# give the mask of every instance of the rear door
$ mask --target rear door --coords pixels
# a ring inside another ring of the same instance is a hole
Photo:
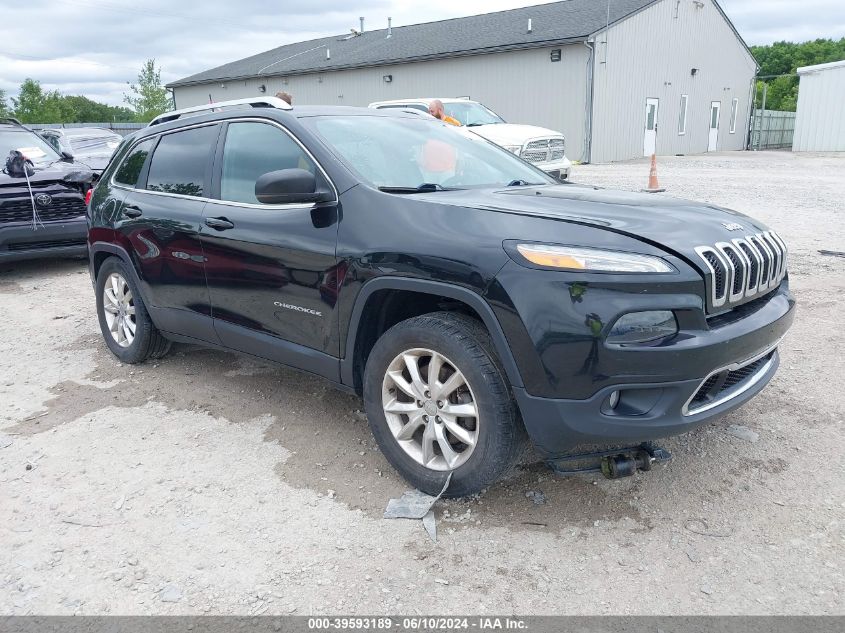
[[[225,345],[287,364],[295,365],[324,375],[333,362],[326,355],[335,356],[339,353],[336,332],[335,306],[338,280],[336,252],[338,210],[336,195],[332,203],[267,205],[259,202],[253,193],[259,176],[271,171],[294,168],[310,170],[325,186],[334,190],[327,177],[315,160],[289,131],[276,122],[252,119],[231,121],[225,125],[217,153],[214,196],[206,205],[200,236],[206,261],[205,267],[217,333]]]
[[[211,322],[210,300],[204,272],[204,257],[199,237],[199,229],[211,181],[211,168],[220,125],[215,123],[163,134],[146,148],[152,153],[145,161],[137,186],[126,197],[116,226],[131,246],[132,255],[141,279],[144,294],[155,322],[163,330],[185,334],[208,341],[217,342]]]

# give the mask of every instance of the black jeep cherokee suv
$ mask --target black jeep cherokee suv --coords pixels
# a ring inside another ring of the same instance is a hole
[[[58,153],[32,130],[11,118],[0,118],[0,225],[0,262],[14,261],[51,256],[85,256],[87,247],[86,239],[87,229],[85,195],[90,190],[94,176],[88,166],[75,163],[72,156]],[[11,153],[20,153],[28,168],[26,172],[14,169],[6,162]]]
[[[541,453],[552,459],[579,445],[636,442],[684,432],[742,405],[765,386],[778,368],[777,344],[792,323],[794,302],[789,292],[784,241],[760,223],[738,213],[698,203],[556,183],[533,166],[477,136],[430,119],[393,111],[332,107],[290,107],[273,98],[169,112],[123,142],[95,190],[90,211],[90,263],[100,324],[107,345],[123,362],[134,363],[166,353],[172,340],[235,350],[316,374],[363,396],[372,432],[388,459],[409,482],[427,492],[438,492],[451,470],[450,496],[470,494],[490,484],[515,462],[527,434]]]

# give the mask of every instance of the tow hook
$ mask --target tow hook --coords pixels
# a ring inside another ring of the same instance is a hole
[[[548,463],[557,475],[572,475],[586,473],[601,472],[607,479],[618,479],[634,475],[638,471],[649,471],[656,465],[664,464],[671,460],[671,455],[668,450],[647,443],[637,446],[610,450],[569,455],[549,460]]]
[[[612,456],[606,456],[601,459],[601,472],[608,479],[617,479],[634,475],[637,470],[644,471],[649,471],[656,462],[671,460],[671,455],[663,449],[653,449],[651,453],[643,447],[630,453],[625,453]]]

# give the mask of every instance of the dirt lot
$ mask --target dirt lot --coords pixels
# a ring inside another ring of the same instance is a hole
[[[0,614],[318,614],[322,613],[723,614],[845,614],[843,422],[845,259],[820,255],[817,250],[845,251],[845,156],[796,156],[786,153],[737,153],[661,159],[659,176],[668,193],[736,208],[769,222],[791,245],[791,280],[800,305],[796,323],[783,343],[781,372],[763,394],[740,411],[688,435],[664,442],[676,459],[665,469],[617,482],[589,477],[558,479],[541,465],[531,465],[476,499],[438,503],[439,543],[431,543],[418,522],[381,519],[387,501],[407,488],[375,448],[356,398],[333,391],[321,380],[219,352],[181,346],[158,363],[132,367],[119,364],[101,342],[86,265],[79,261],[48,261],[0,267]],[[645,185],[649,165],[640,162],[575,168],[576,181],[635,189]],[[731,424],[746,427],[759,435],[740,438],[727,431]],[[537,505],[525,493],[542,491],[546,503]]]

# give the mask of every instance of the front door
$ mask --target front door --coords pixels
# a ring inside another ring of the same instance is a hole
[[[711,103],[709,128],[708,147],[708,152],[717,150],[718,143],[718,139],[721,103],[718,100]]]
[[[339,352],[334,314],[338,279],[336,263],[338,203],[269,205],[260,203],[255,196],[255,183],[260,176],[271,171],[296,168],[310,171],[331,187],[315,162],[290,133],[276,123],[244,120],[226,123],[215,169],[214,200],[208,201],[204,211],[200,237],[205,258],[205,271],[211,299],[215,328],[224,345],[285,364],[293,364],[321,374]]]
[[[656,143],[658,123],[658,118],[659,100],[655,98],[646,98],[643,150],[643,156],[650,156],[656,153]]]

